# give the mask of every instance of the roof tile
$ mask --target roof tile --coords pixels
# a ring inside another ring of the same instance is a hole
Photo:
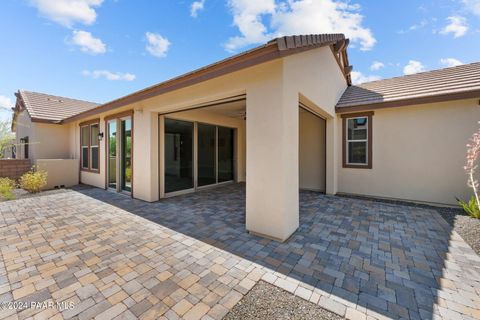
[[[348,107],[355,107],[379,104],[397,101],[438,96],[476,91],[480,90],[480,62],[414,74],[405,76],[370,82],[348,87],[337,104],[337,109]]]

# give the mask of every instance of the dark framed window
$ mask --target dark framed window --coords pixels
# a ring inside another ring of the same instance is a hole
[[[344,168],[356,168],[371,169],[372,167],[372,120],[373,112],[362,112],[364,113],[346,114],[342,115],[343,147],[342,155]]]
[[[99,148],[100,145],[99,140],[99,122],[92,122],[88,123],[80,124],[80,165],[82,170],[85,171],[99,172],[99,159],[100,155]]]

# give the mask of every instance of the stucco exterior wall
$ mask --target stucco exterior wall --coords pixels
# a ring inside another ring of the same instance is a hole
[[[308,51],[290,56],[283,59],[284,72],[283,79],[285,89],[285,93],[290,101],[296,101],[297,105],[299,101],[313,112],[326,120],[326,183],[325,190],[327,194],[335,194],[337,190],[338,162],[336,149],[341,142],[336,135],[337,125],[335,110],[336,104],[347,87],[347,82],[329,46],[317,49]]]
[[[308,105],[325,118],[335,117],[335,106],[347,87],[346,79],[340,69],[330,47],[323,47],[318,49],[312,50],[289,56],[283,59],[283,72],[284,76],[283,80],[286,87],[286,91],[291,91],[298,96],[299,94],[307,98],[316,105]]]
[[[16,129],[16,136],[15,140],[16,148],[16,155],[17,159],[24,159],[25,157],[24,150],[24,146],[20,144],[20,139],[28,136],[31,140],[33,133],[32,123],[27,111],[22,111],[24,112],[19,113],[17,118]],[[31,146],[29,146],[29,156],[31,159]]]
[[[41,170],[47,171],[47,185],[42,189],[47,190],[55,188],[67,187],[71,187],[77,185],[79,181],[79,177],[78,173],[79,169],[79,159],[40,159],[35,161],[35,165]]]
[[[72,157],[69,147],[69,136],[70,132],[68,126],[55,124],[33,123],[33,136],[31,139],[32,159],[36,160],[39,159],[68,159]]]
[[[70,150],[70,131],[68,125],[48,124],[44,123],[32,122],[26,110],[18,115],[16,131],[17,157],[20,158],[24,158],[24,150],[23,146],[20,146],[20,139],[29,136],[29,159],[35,160],[40,159],[67,159],[72,157]]]
[[[463,168],[465,164],[466,146],[471,135],[476,131],[480,117],[480,107],[478,103],[478,99],[449,102],[375,110],[372,120],[373,130],[373,169],[358,169],[340,168],[339,173],[339,192],[344,193],[437,203],[442,204],[456,204],[455,196],[466,199],[472,194],[466,183],[466,175]],[[339,116],[337,135],[341,138],[342,130]],[[341,162],[342,156],[342,148],[338,148],[338,156]]]

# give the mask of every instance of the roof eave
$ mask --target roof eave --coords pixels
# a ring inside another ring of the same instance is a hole
[[[106,112],[143,100],[169,92],[180,89],[209,80],[240,70],[274,60],[302,52],[322,47],[332,46],[338,42],[338,39],[316,44],[309,44],[305,46],[291,49],[291,45],[281,38],[241,54],[221,61],[153,86],[104,104],[98,107],[78,114],[63,120],[62,123],[68,123],[104,112]],[[300,41],[305,41],[308,39],[304,39],[300,37]],[[347,76],[347,82],[349,81]]]
[[[336,113],[343,113],[354,112],[378,109],[398,107],[432,103],[445,102],[449,101],[471,99],[480,98],[480,90],[475,90],[471,91],[465,91],[445,94],[404,99],[368,104],[355,105],[340,107],[335,107]]]

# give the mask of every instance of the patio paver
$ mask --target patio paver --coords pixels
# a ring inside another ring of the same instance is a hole
[[[480,259],[434,210],[322,195],[311,192],[301,192],[300,228],[286,243],[279,243],[245,233],[244,185],[231,185],[152,203],[147,203],[95,188],[84,188],[74,191],[8,202],[0,204],[0,240],[2,244],[0,262],[0,301],[47,302],[63,303],[53,308],[27,307],[22,310],[1,310],[0,318],[41,316],[86,319],[96,316],[100,318],[158,318],[162,315],[195,319],[207,316],[219,320],[261,279],[293,293],[340,315],[354,318],[362,315],[367,318],[480,319]],[[73,309],[65,308],[71,302]]]

